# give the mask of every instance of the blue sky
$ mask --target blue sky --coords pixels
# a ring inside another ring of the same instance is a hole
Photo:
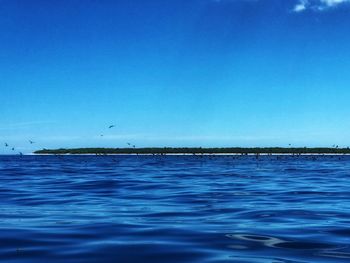
[[[2,145],[6,142],[20,151],[29,152],[38,148],[81,147],[125,147],[128,141],[137,146],[274,146],[313,146],[350,145],[350,108],[348,104],[350,97],[350,1],[342,0],[117,0],[50,0],[34,1],[2,0],[0,4],[0,122],[0,141]],[[11,153],[11,149],[0,146],[0,153]],[[108,129],[109,124],[115,124],[116,128]],[[37,142],[31,146],[29,139]]]

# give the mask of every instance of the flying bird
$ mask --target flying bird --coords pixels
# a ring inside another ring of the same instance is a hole
[[[110,129],[115,127],[115,125],[110,125],[108,128]]]
[[[5,143],[5,147],[8,147],[9,146],[8,143]]]
[[[15,149],[13,146],[11,150],[14,151]]]
[[[103,137],[105,135],[101,134],[100,137]]]
[[[31,144],[36,143],[33,141],[29,140],[30,145]]]
[[[128,143],[126,143],[130,146],[132,144]]]

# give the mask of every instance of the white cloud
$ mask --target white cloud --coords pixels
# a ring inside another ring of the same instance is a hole
[[[298,13],[301,12],[308,10],[317,11],[324,11],[347,3],[350,4],[350,0],[294,0],[295,2],[294,6],[292,10],[293,11]],[[232,1],[247,1],[245,2],[254,1],[260,1],[258,0],[209,0],[211,1],[219,3],[220,3],[228,1],[234,2]],[[279,1],[283,1],[285,0],[281,0]],[[264,0],[259,0],[262,1]]]
[[[303,11],[307,8],[308,2],[307,0],[300,0],[298,4],[295,5],[294,10],[295,12],[299,12]]]
[[[346,3],[350,3],[350,0],[298,0],[297,4],[294,6],[293,10],[296,12],[301,12],[309,9],[311,10],[318,11],[322,11],[332,7],[335,7],[342,4]]]
[[[321,0],[322,3],[328,6],[332,6],[346,2],[349,2],[349,0]]]

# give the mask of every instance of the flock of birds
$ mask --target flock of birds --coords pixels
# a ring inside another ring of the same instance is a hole
[[[15,152],[16,150],[16,148],[12,146],[10,146],[10,144],[6,142],[4,144],[5,148],[10,148],[11,150],[11,151]],[[129,147],[136,148],[136,145],[132,144],[129,142],[126,143]],[[108,129],[112,129],[112,128],[116,127],[114,124],[113,125],[109,125],[108,128]],[[34,144],[35,142],[31,140],[29,140],[27,141],[31,144]],[[18,151],[18,154],[22,156],[24,154],[20,151]],[[100,137],[103,137],[104,135],[105,134],[101,134]]]
[[[136,148],[136,145],[131,145],[131,143],[129,142],[127,142],[128,147],[129,146],[133,146],[131,147]],[[108,129],[111,129],[115,127],[115,125],[110,125],[109,124]],[[103,137],[104,135],[105,134],[100,134],[100,137]]]
[[[107,127],[110,129],[116,127],[114,126],[116,125],[111,125]],[[99,136],[103,137],[105,135],[102,134]]]
[[[16,151],[16,148],[12,146],[11,146],[6,142],[5,141],[4,145],[6,148],[10,148],[12,151]],[[31,144],[34,144],[35,142],[31,140],[29,140],[27,141]],[[23,154],[20,150],[18,153],[19,155],[23,155]]]
[[[5,141],[4,145],[6,148],[10,148],[11,150],[11,151],[15,152],[16,150],[16,148],[12,146],[11,146],[6,142]],[[126,143],[129,147],[136,148],[136,145],[132,144],[129,142]],[[111,129],[116,127],[117,126],[113,124],[108,126],[108,129]],[[334,144],[333,146],[332,144],[332,148],[338,149],[339,147],[339,146]],[[35,142],[31,140],[28,140],[29,144],[34,144]],[[22,156],[24,154],[20,151],[18,151],[18,154]],[[259,158],[259,155],[261,154],[256,154],[256,158]],[[104,135],[105,134],[100,134],[100,137],[103,137]],[[293,145],[289,144],[287,145],[290,147]],[[297,155],[299,154],[293,154],[293,156]],[[196,155],[201,155],[199,154],[193,154]],[[315,158],[315,156],[312,157]],[[243,153],[242,155],[244,155]]]

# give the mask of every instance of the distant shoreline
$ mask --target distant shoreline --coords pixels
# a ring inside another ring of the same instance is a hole
[[[173,147],[167,147],[163,148],[157,147],[148,147],[146,148],[85,148],[63,149],[45,149],[36,151],[32,154],[39,155],[258,155],[330,155],[341,155],[350,154],[350,148],[326,148],[322,147],[312,148],[285,148],[281,147],[247,148],[234,147],[216,148],[207,148]]]

